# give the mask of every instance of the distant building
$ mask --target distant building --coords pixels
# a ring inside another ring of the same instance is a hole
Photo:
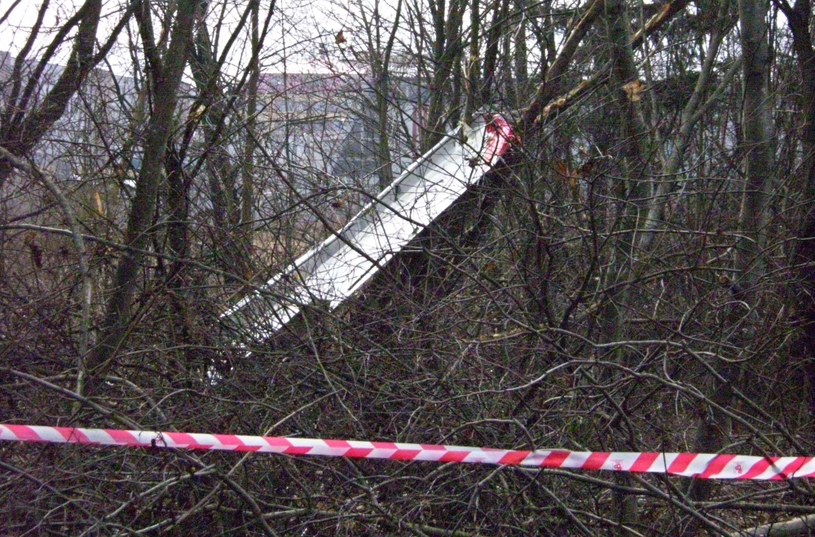
[[[260,220],[295,204],[297,196],[314,196],[322,216],[327,216],[332,225],[339,225],[380,189],[377,153],[379,132],[374,85],[366,76],[357,74],[263,73],[259,84],[257,136],[265,151],[286,174],[285,185],[262,157],[256,160],[256,211]],[[35,148],[34,161],[70,191],[78,191],[73,199],[93,210],[103,206],[106,218],[124,223],[124,215],[114,208],[125,208],[141,166],[141,137],[145,122],[143,83],[137,70],[129,77],[96,68],[70,102],[63,116]],[[394,177],[418,155],[428,95],[410,76],[393,74],[390,82],[388,132],[392,158],[391,171]],[[19,192],[6,197],[5,218],[28,213],[43,206],[42,191],[23,188],[31,179],[22,177]],[[237,165],[242,155],[241,144],[245,143],[240,114],[233,114],[222,132],[229,141],[226,152]],[[15,86],[13,72],[16,59],[8,53],[0,52],[0,99],[7,104]],[[62,73],[64,66],[47,65],[30,101],[35,106]],[[192,213],[206,211],[210,208],[208,179],[192,181]],[[188,117],[198,89],[182,83],[178,115],[180,124]],[[23,87],[37,62],[25,60],[19,67]],[[205,154],[198,150],[199,134],[186,158],[191,162]],[[235,89],[226,84],[224,95],[235,96]],[[314,219],[300,210],[299,218]],[[239,95],[234,105],[238,110],[242,105]]]

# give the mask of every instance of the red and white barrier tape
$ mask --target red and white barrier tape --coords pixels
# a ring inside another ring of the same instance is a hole
[[[773,457],[680,453],[601,452],[581,452],[561,450],[543,450],[529,451],[421,444],[256,436],[57,427],[0,424],[0,441],[43,443],[66,443],[83,445],[195,450],[208,451],[212,450],[266,453],[307,456],[343,457],[357,459],[381,459],[399,461],[426,461],[442,463],[468,463],[542,468],[665,474],[706,479],[781,480],[797,478],[815,478],[815,457]]]

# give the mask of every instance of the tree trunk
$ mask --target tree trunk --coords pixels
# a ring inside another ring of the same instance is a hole
[[[451,0],[449,7],[445,12],[445,1],[436,0],[430,3],[434,29],[433,55],[434,71],[430,87],[429,124],[429,131],[424,138],[423,151],[430,149],[444,136],[449,117],[445,112],[449,96],[449,82],[453,74],[454,63],[460,61],[462,53],[461,30],[464,11],[466,0]]]
[[[402,1],[400,0],[397,4],[393,27],[380,57],[374,58],[376,82],[377,137],[377,165],[379,172],[379,189],[383,190],[394,181],[393,164],[391,158],[390,138],[388,114],[391,103],[390,62],[401,15]],[[376,24],[377,39],[376,48],[380,48],[379,29],[380,21],[377,3]]]
[[[196,85],[200,95],[199,99],[204,109],[202,123],[207,150],[205,160],[213,218],[214,251],[217,255],[221,268],[228,273],[236,273],[241,279],[247,276],[247,259],[236,229],[240,221],[241,213],[240,201],[237,196],[237,183],[238,169],[221,139],[222,133],[229,110],[228,100],[219,83],[220,67],[214,56],[208,27],[202,24],[195,34],[191,68]]]
[[[800,355],[806,359],[806,372],[810,385],[810,414],[815,416],[815,367],[808,358],[815,355],[815,51],[810,30],[811,0],[797,0],[792,7],[785,1],[775,2],[787,17],[793,40],[793,45],[796,53],[801,85],[801,106],[803,113],[803,125],[801,131],[801,138],[804,154],[801,166],[805,182],[804,187],[807,210],[799,235],[800,241],[795,252],[795,259],[797,270],[804,292],[798,294],[801,301],[799,316],[800,338],[798,342]]]
[[[88,381],[86,388],[88,394],[92,395],[102,377],[111,366],[130,329],[131,314],[130,307],[144,256],[142,252],[148,246],[149,230],[155,211],[158,189],[163,177],[166,148],[173,120],[181,78],[190,52],[192,31],[196,21],[196,10],[199,3],[195,0],[180,0],[170,44],[160,66],[150,66],[160,71],[160,76],[155,77],[153,107],[145,135],[144,155],[128,220],[125,239],[128,249],[124,251],[118,262],[114,279],[108,293],[108,299],[98,345],[90,355],[87,362]]]
[[[255,162],[254,157],[256,136],[258,91],[260,76],[260,49],[259,28],[260,24],[259,15],[259,2],[255,2],[251,7],[251,35],[252,57],[250,61],[250,74],[247,86],[246,127],[247,135],[245,139],[243,173],[241,193],[241,225],[246,244],[251,248],[253,242],[254,220],[254,182]]]
[[[757,286],[765,271],[764,252],[766,241],[766,228],[769,216],[768,205],[773,170],[769,131],[772,120],[768,92],[768,29],[765,18],[767,7],[761,0],[739,0],[739,18],[741,26],[742,63],[744,82],[742,128],[745,150],[745,184],[739,217],[740,238],[737,244],[734,262],[737,276],[731,287],[734,304],[728,320],[733,326],[730,344],[738,348],[745,348],[753,339],[750,324],[739,326],[744,321],[745,307],[754,316],[758,298]],[[729,418],[712,408],[702,408],[693,446],[693,452],[716,453],[723,446],[730,427]],[[726,409],[731,406],[741,378],[741,363],[728,362],[718,370],[718,378],[714,379],[710,402]],[[689,485],[688,494],[691,499],[701,502],[709,498],[712,486],[708,481],[694,480]],[[693,523],[687,533],[695,533],[699,528]]]

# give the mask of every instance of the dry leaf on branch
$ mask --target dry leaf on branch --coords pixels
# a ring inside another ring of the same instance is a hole
[[[645,85],[639,80],[635,80],[625,84],[622,88],[630,101],[636,103],[641,101],[642,95],[646,89]]]

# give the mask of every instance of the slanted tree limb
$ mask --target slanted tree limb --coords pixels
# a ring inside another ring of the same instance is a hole
[[[536,96],[528,107],[521,111],[523,119],[520,126],[524,130],[540,126],[545,123],[556,113],[564,111],[571,106],[581,98],[606,80],[611,66],[607,63],[590,77],[559,97],[549,97],[549,92],[540,88]],[[691,0],[673,0],[664,6],[662,10],[654,16],[639,30],[632,37],[631,44],[633,48],[637,48],[642,44],[643,40],[657,31],[668,22],[688,4]],[[593,21],[600,12],[602,5],[595,8],[592,4],[586,15],[575,28],[575,32],[579,31],[585,34]],[[571,56],[564,56],[563,69],[568,65]],[[597,13],[592,13],[592,9],[597,9]],[[562,53],[567,51],[565,44]],[[552,65],[559,64],[557,59]]]
[[[536,94],[524,114],[523,123],[532,125],[540,115],[541,108],[553,98],[558,90],[560,80],[571,61],[579,45],[597,18],[602,12],[603,0],[591,0],[584,14],[570,32],[559,53],[547,70],[543,83],[539,85]]]

